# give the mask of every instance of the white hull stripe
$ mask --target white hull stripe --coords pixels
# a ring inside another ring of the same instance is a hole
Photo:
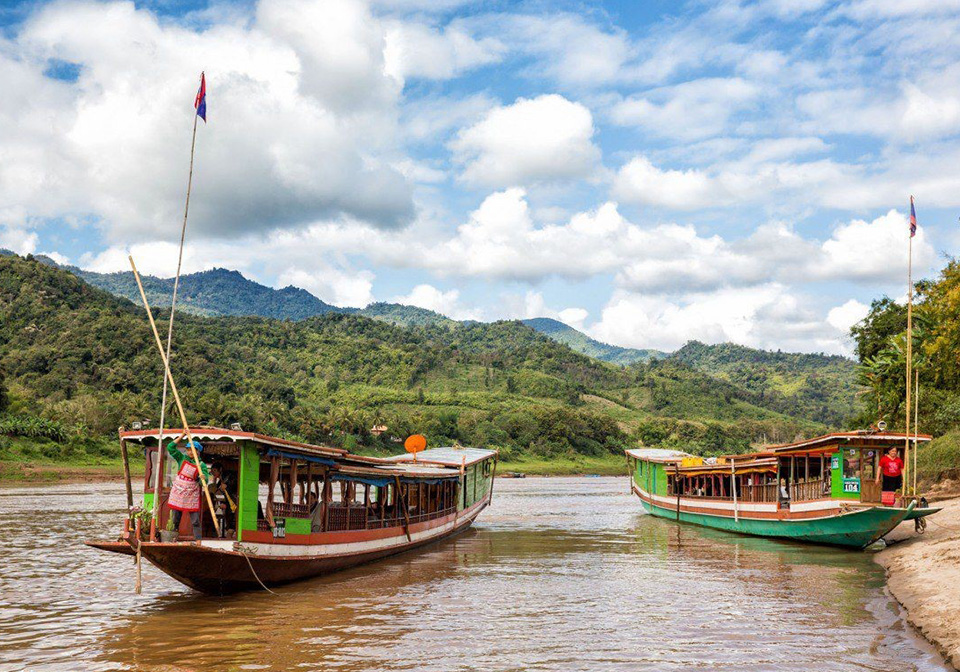
[[[846,514],[840,512],[839,503],[831,500],[807,502],[808,508],[800,508],[802,504],[793,504],[789,510],[784,510],[785,515],[790,512],[818,510],[831,511],[833,514],[820,517],[810,517],[799,519],[803,521],[820,520]],[[652,495],[634,485],[633,490],[637,495],[646,500],[669,510],[676,511],[676,498],[670,498],[657,495]],[[680,497],[681,506],[703,508],[711,508],[733,512],[732,502],[725,503],[729,505],[725,507],[714,506],[710,507],[703,506],[707,503],[714,504],[724,504],[724,502],[703,502]],[[753,509],[744,509],[742,504],[739,513],[754,511],[777,512],[776,505],[772,505],[773,508]],[[701,515],[728,517],[728,515],[707,513],[699,511],[694,513]],[[779,519],[783,522],[793,522],[788,518]],[[772,506],[755,504],[752,506]]]
[[[437,527],[412,533],[409,541],[405,534],[367,541],[333,544],[320,544],[314,545],[244,542],[216,539],[200,541],[200,545],[205,548],[222,552],[234,553],[240,550],[251,557],[280,559],[293,558],[302,559],[364,554],[404,546],[442,536],[471,522],[487,504],[489,499],[485,498],[469,508],[461,512],[457,518]]]

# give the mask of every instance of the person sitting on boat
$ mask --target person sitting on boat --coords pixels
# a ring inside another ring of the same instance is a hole
[[[308,496],[308,503],[311,522],[311,532],[315,533],[322,531],[322,526],[323,510],[317,497],[314,492],[310,492]]]
[[[785,478],[781,478],[780,480],[778,492],[778,499],[781,507],[789,508],[790,504],[790,495],[788,486]]]
[[[177,447],[177,442],[173,441],[167,445],[167,451],[171,458],[177,462],[178,471],[171,488],[168,504],[171,510],[174,529],[178,529],[181,521],[183,512],[189,513],[193,532],[195,539],[200,540],[202,533],[200,512],[201,504],[201,485],[199,480],[200,472],[190,456],[180,451]],[[200,465],[204,476],[209,482],[210,475],[206,464],[201,461]],[[187,448],[193,447],[199,455],[202,450],[202,446],[194,440]]]
[[[901,488],[903,479],[902,474],[904,464],[899,455],[899,449],[893,445],[880,460],[879,464],[880,468],[876,478],[876,482],[880,482],[882,476],[882,485],[881,490],[887,492],[896,491]]]
[[[222,512],[223,528],[227,537],[235,530],[237,491],[236,480],[233,474],[229,472],[224,472],[221,462],[215,462],[210,469],[211,473],[210,492],[212,498],[216,497],[217,509]]]

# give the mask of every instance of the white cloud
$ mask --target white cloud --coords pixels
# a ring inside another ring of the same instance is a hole
[[[309,270],[297,269],[289,269],[278,276],[277,281],[278,286],[292,285],[304,289],[334,305],[342,307],[363,307],[374,301],[372,286],[374,275],[371,271],[359,270],[344,271],[320,262],[319,267],[314,267]]]
[[[846,302],[833,308],[828,312],[826,321],[838,331],[844,334],[848,333],[851,327],[865,318],[869,312],[869,306],[854,299],[851,299]]]
[[[601,320],[590,328],[589,334],[599,340],[629,347],[675,350],[691,339],[711,343],[734,342],[754,347],[827,352],[846,354],[833,328],[810,311],[803,308],[804,302],[783,285],[771,283],[747,288],[721,289],[715,291],[694,293],[675,300],[621,292],[616,294],[603,310]]]
[[[514,104],[490,110],[478,123],[461,131],[450,144],[457,162],[463,165],[462,179],[466,182],[489,187],[524,185],[548,181],[589,178],[599,166],[600,151],[592,142],[594,130],[591,112],[584,106],[555,94],[529,99],[520,98]]]
[[[730,78],[705,78],[682,83],[675,86],[649,91],[642,95],[623,100],[613,106],[611,116],[615,123],[625,126],[635,126],[662,137],[693,140],[714,136],[725,131],[731,123],[731,117],[744,107],[753,104],[759,97],[761,90],[757,85],[738,77]]]
[[[182,206],[197,63],[205,65],[208,78],[208,124],[200,123],[191,217],[193,233],[218,236],[300,224],[322,217],[345,214],[385,226],[397,226],[413,214],[410,186],[391,164],[396,151],[395,110],[401,85],[383,72],[382,30],[359,0],[312,2],[304,0],[261,0],[251,25],[216,24],[202,34],[124,2],[49,3],[30,16],[10,42],[0,45],[0,71],[5,91],[0,106],[0,202],[21,204],[34,216],[94,215],[111,238],[118,240],[147,237],[175,230]],[[55,81],[41,74],[51,58],[79,65],[77,82]]]
[[[30,254],[36,251],[39,239],[38,235],[34,232],[18,228],[0,226],[0,248],[8,249],[22,255]]]
[[[621,168],[616,177],[613,188],[614,196],[627,202],[640,203],[677,210],[694,210],[703,208],[724,206],[735,202],[735,195],[722,181],[700,170],[663,170],[657,167],[646,157],[638,156]]]
[[[582,308],[568,308],[558,312],[558,317],[561,321],[577,330],[584,330],[584,323],[589,316],[588,311]]]
[[[434,311],[451,318],[461,320],[469,319],[476,320],[481,319],[481,314],[479,310],[463,308],[460,303],[460,291],[455,289],[443,291],[429,284],[421,284],[414,287],[408,295],[395,297],[393,301],[400,304],[416,306]]]
[[[886,214],[871,221],[855,220],[837,227],[830,238],[822,244],[823,256],[819,265],[821,276],[831,278],[840,277],[865,281],[888,281],[897,277],[906,278],[908,259],[908,219],[904,214],[892,210]],[[927,268],[935,260],[935,252],[929,242],[924,228],[919,228],[913,242],[913,250],[915,269]]]
[[[507,48],[495,37],[476,39],[455,24],[440,29],[424,24],[397,21],[391,23],[386,35],[386,47],[384,52],[386,73],[400,81],[410,78],[451,79],[473,68],[498,62]]]

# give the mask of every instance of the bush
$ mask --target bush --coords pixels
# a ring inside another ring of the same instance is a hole
[[[67,437],[67,431],[63,425],[58,422],[34,416],[22,415],[11,415],[0,418],[0,433],[9,436],[17,436],[36,439],[43,438],[62,443]]]

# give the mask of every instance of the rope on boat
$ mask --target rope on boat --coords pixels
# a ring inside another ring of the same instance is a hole
[[[238,552],[244,557],[254,577],[264,590],[273,595],[277,595],[274,591],[270,590],[260,579],[254,569],[252,564],[240,545],[238,543],[237,548]]]

